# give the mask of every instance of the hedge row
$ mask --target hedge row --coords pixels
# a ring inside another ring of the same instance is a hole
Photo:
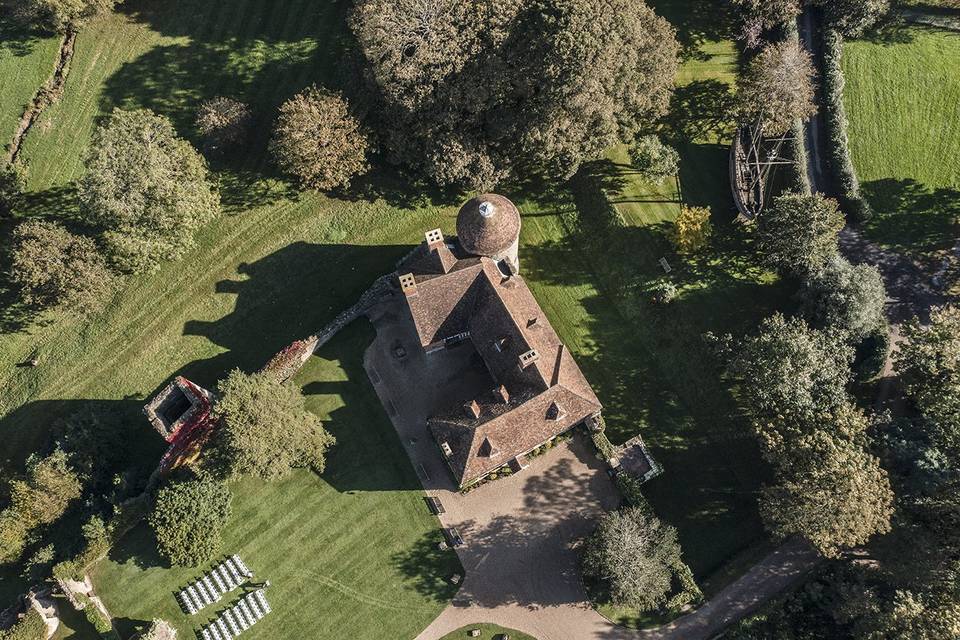
[[[862,222],[870,218],[873,212],[862,195],[850,154],[847,130],[848,122],[843,102],[844,79],[841,65],[843,41],[843,37],[836,28],[828,25],[823,28],[823,76],[824,116],[826,133],[828,140],[828,158],[841,206],[846,213],[855,221]]]

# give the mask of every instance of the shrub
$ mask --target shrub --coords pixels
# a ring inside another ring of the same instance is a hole
[[[274,160],[281,169],[297,177],[306,186],[313,189],[324,190],[348,186],[353,177],[367,170],[366,156],[369,150],[369,143],[358,122],[350,113],[347,103],[340,94],[322,91],[315,86],[311,86],[287,101],[281,106],[270,147]]]
[[[874,379],[882,373],[890,346],[887,325],[877,328],[864,339],[858,347],[857,354],[855,372],[857,380],[864,382]]]
[[[848,122],[843,101],[844,81],[841,62],[843,39],[838,30],[828,27],[823,30],[823,78],[822,83],[825,127],[828,140],[828,159],[837,191],[840,195],[841,205],[853,221],[862,222],[870,218],[873,212],[861,193],[860,186],[850,154],[848,135]]]
[[[705,207],[692,207],[683,205],[679,214],[673,223],[670,238],[677,252],[685,255],[694,253],[707,245],[713,230],[710,218],[711,214],[710,209]]]
[[[667,304],[671,302],[677,297],[678,293],[677,287],[671,282],[666,280],[658,280],[651,288],[652,300],[657,304]]]
[[[679,155],[674,148],[663,143],[657,135],[645,135],[637,138],[630,146],[628,150],[632,165],[641,175],[644,179],[654,182],[661,182],[665,179],[676,175],[679,167]]]
[[[175,565],[186,566],[197,566],[209,560],[219,551],[221,544],[221,532],[229,517],[231,510],[231,493],[225,484],[207,477],[193,477],[182,479],[175,479],[159,490],[150,521],[156,535],[159,552]]]
[[[253,118],[249,106],[244,103],[228,97],[215,97],[201,103],[197,111],[195,124],[198,132],[204,138],[206,150],[215,153],[221,153],[242,144],[248,137]]]
[[[890,0],[817,0],[817,3],[823,6],[827,21],[844,35],[848,37],[858,37],[875,24],[890,10]]]
[[[299,388],[291,383],[281,383],[269,372],[246,375],[235,369],[218,386],[219,399],[213,413],[220,423],[214,434],[215,457],[227,474],[234,477],[249,474],[268,480],[284,477],[294,467],[311,467],[316,473],[323,473],[327,449],[335,443],[335,439],[323,427],[319,418],[305,408],[303,396]]]
[[[104,124],[96,130],[86,162],[86,172],[80,184],[80,200],[90,223],[104,229],[104,240],[114,263],[123,271],[142,272],[156,269],[162,260],[178,259],[194,245],[193,234],[204,224],[216,216],[221,208],[219,196],[210,181],[205,161],[187,142],[178,137],[170,121],[147,110],[126,111],[115,109]]]
[[[0,630],[0,640],[45,640],[47,628],[43,618],[37,610],[32,607],[10,628],[5,631]]]
[[[52,566],[55,555],[55,550],[54,545],[50,544],[39,549],[31,555],[25,564],[24,569],[21,574],[23,578],[31,582],[37,581],[48,575]]]
[[[57,223],[33,220],[20,224],[13,233],[13,247],[11,259],[11,279],[22,288],[24,298],[28,303],[49,306],[60,307],[81,313],[94,311],[103,307],[114,291],[116,279],[107,267],[106,261],[91,239],[71,233]]]

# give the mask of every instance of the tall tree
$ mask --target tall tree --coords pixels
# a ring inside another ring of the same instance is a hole
[[[763,32],[775,28],[795,19],[801,13],[801,0],[731,0],[741,26],[740,36],[749,48],[754,48],[760,43]]]
[[[58,306],[82,313],[96,310],[104,306],[113,292],[117,279],[108,268],[104,258],[93,240],[71,233],[57,223],[37,220],[32,220],[20,224],[13,232],[13,248],[11,254],[11,280],[21,286],[25,300],[31,303],[46,306]]]
[[[175,565],[186,566],[197,566],[212,559],[221,547],[221,532],[230,515],[232,497],[225,483],[206,477],[189,477],[172,480],[158,491],[155,505],[150,517],[150,523],[156,535],[159,551]]]
[[[901,333],[905,339],[895,357],[895,369],[900,375],[908,396],[927,419],[931,437],[934,443],[953,456],[960,454],[960,309],[951,305],[931,310],[929,326],[925,326],[916,318],[902,325]]]
[[[828,21],[837,27],[846,37],[858,37],[884,17],[890,10],[890,0],[814,0],[814,3],[823,6]]]
[[[753,419],[754,426],[768,450],[781,451],[794,439],[823,424],[824,420],[847,402],[846,385],[850,379],[849,365],[854,353],[837,333],[811,330],[802,320],[777,314],[762,321],[758,334],[741,339],[732,351],[733,356],[728,365],[728,373],[739,382],[741,396]]]
[[[844,225],[844,219],[835,201],[817,194],[813,195],[786,194],[777,197],[759,218],[756,230],[757,243],[762,260],[768,265],[785,273],[803,277],[822,268],[836,255],[838,234]]]
[[[214,408],[214,414],[220,421],[214,437],[216,456],[230,476],[253,475],[269,480],[284,477],[294,467],[310,467],[319,474],[324,470],[327,449],[336,441],[323,427],[318,417],[306,409],[303,396],[299,389],[291,383],[281,383],[270,372],[247,375],[235,369],[218,386],[219,399]]]
[[[221,154],[239,146],[247,139],[253,119],[252,112],[248,105],[232,98],[219,96],[202,102],[198,108],[195,123],[198,132],[204,139],[204,149],[212,153]]]
[[[287,101],[281,106],[270,147],[275,161],[281,168],[297,177],[306,187],[322,190],[348,186],[353,177],[364,172],[368,167],[366,158],[370,145],[358,121],[350,112],[347,104],[340,94],[327,92],[311,86]]]
[[[358,2],[351,21],[367,66],[368,80],[364,88],[380,119],[386,146],[393,160],[421,169],[439,183],[484,188],[522,169],[570,177],[584,160],[597,157],[613,143],[628,141],[642,127],[666,111],[677,68],[678,46],[671,26],[638,0],[543,0],[492,2],[481,0],[364,0]]]
[[[893,507],[893,495],[886,472],[880,467],[879,460],[852,438],[819,430],[793,440],[780,455],[777,483],[764,487],[760,501],[761,514],[771,532],[780,537],[801,535],[825,556],[836,557],[841,549],[866,543],[873,535],[889,532]],[[866,420],[856,409],[846,406],[833,416],[839,430],[866,429]]]
[[[605,581],[610,587],[612,601],[616,604],[638,608],[642,611],[653,609],[664,603],[670,591],[674,567],[682,563],[676,530],[640,508],[631,507],[605,514],[593,536],[588,539],[583,556],[584,571],[586,575]]]
[[[141,272],[156,269],[161,261],[180,258],[193,244],[193,233],[219,213],[220,201],[216,189],[210,181],[205,161],[187,142],[178,137],[170,121],[147,110],[115,110],[96,132],[86,162],[86,172],[81,181],[80,200],[91,223],[104,229],[104,239],[114,262],[124,271]]]
[[[788,133],[796,120],[807,120],[817,112],[814,97],[814,83],[815,71],[810,54],[797,41],[786,40],[782,42],[765,46],[761,52],[751,60],[738,83],[737,98],[742,122],[752,123],[759,132],[768,137]]]
[[[871,265],[853,265],[838,254],[828,260],[822,269],[814,272],[804,282],[800,294],[802,312],[812,326],[823,329],[831,327],[845,332],[853,344],[858,343],[877,330],[886,326],[884,311],[886,293],[881,276],[877,268]]]

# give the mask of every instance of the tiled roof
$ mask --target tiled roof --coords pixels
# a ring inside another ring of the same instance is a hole
[[[519,212],[516,207],[508,198],[495,194],[482,194],[466,202],[459,211],[457,221],[457,234],[462,247],[474,255],[495,256],[510,247],[519,237],[521,222]]]
[[[430,427],[438,442],[446,442],[453,451],[449,461],[460,483],[466,484],[513,459],[601,410],[601,404],[567,348],[563,344],[520,275],[505,275],[492,259],[460,256],[445,273],[417,271],[425,264],[423,252],[416,252],[400,268],[400,275],[411,274],[416,285],[406,297],[422,346],[427,346],[449,337],[468,332],[473,346],[481,356],[495,381],[506,388],[510,399],[506,404],[492,392],[476,398],[480,414],[476,418],[459,405],[430,419]]]

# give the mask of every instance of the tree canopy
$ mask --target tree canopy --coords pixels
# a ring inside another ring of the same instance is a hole
[[[312,85],[281,105],[270,146],[275,161],[280,168],[296,176],[306,187],[322,190],[348,186],[353,177],[366,171],[368,167],[366,158],[370,146],[358,120],[350,113],[347,103],[340,94],[323,91]]]
[[[837,203],[818,194],[812,195],[786,194],[777,197],[758,219],[756,230],[757,243],[762,260],[768,265],[782,272],[803,277],[822,268],[836,254],[838,234],[844,225],[843,214],[839,211]]]
[[[18,22],[40,29],[61,32],[76,29],[98,14],[112,10],[119,0],[5,0],[0,3],[0,9],[5,5],[9,7],[12,14]]]
[[[817,112],[814,97],[814,83],[815,71],[811,56],[796,40],[786,40],[779,43],[768,44],[750,61],[738,82],[737,99],[742,121],[755,124],[765,137],[786,134],[797,120],[807,120]]]
[[[676,175],[679,167],[679,155],[674,148],[663,143],[657,135],[644,135],[639,137],[631,143],[628,150],[632,165],[640,173],[643,178],[656,182],[661,182],[665,179]]]
[[[596,531],[587,541],[583,557],[584,573],[609,584],[612,602],[649,611],[664,603],[672,587],[673,568],[682,563],[676,530],[640,508],[631,507],[608,513],[602,518]]]
[[[843,331],[855,345],[877,330],[886,326],[884,311],[886,293],[880,273],[876,267],[864,264],[854,266],[837,253],[827,261],[823,268],[809,275],[805,280],[800,293],[802,313],[815,328],[833,328]]]
[[[798,16],[801,10],[801,0],[732,0],[732,4],[735,10],[741,30],[740,36],[749,48],[755,47],[760,41],[763,32],[784,24]]]
[[[218,386],[219,398],[214,408],[214,416],[220,420],[214,438],[216,457],[230,476],[254,475],[269,481],[286,476],[293,467],[310,467],[319,474],[324,470],[327,449],[335,443],[335,439],[323,427],[319,418],[305,408],[303,395],[295,385],[289,382],[281,383],[270,373],[246,374],[234,369]]]
[[[28,536],[35,527],[52,523],[61,517],[71,503],[81,495],[83,486],[80,477],[68,462],[68,455],[63,451],[58,449],[46,457],[32,455],[28,458],[26,477],[13,480],[10,484],[10,505],[0,512],[0,563],[11,561],[19,557],[26,545]]]
[[[123,270],[137,272],[152,270],[162,261],[180,258],[193,244],[193,235],[200,227],[218,214],[220,209],[219,195],[210,181],[205,161],[187,142],[178,137],[170,121],[147,110],[126,110],[115,109],[104,124],[96,130],[86,162],[86,172],[80,184],[80,200],[89,221],[104,230],[103,237],[113,261]]]
[[[901,333],[905,339],[895,357],[895,369],[899,373],[907,394],[919,411],[928,420],[926,427],[935,445],[954,455],[960,453],[960,309],[954,306],[931,309],[929,325],[925,326],[916,318],[901,325]]]
[[[365,62],[367,78],[362,90],[375,113],[391,159],[422,171],[440,184],[453,184],[478,189],[490,187],[521,169],[569,178],[584,160],[597,158],[614,143],[626,141],[666,111],[678,64],[678,47],[672,27],[639,0],[542,0],[494,2],[479,0],[360,0],[350,20]]]
[[[249,134],[253,119],[253,115],[249,106],[242,102],[228,97],[218,96],[202,102],[197,111],[195,125],[199,134],[204,138],[204,150],[219,154],[234,148],[243,143]]]
[[[79,312],[88,312],[102,308],[114,291],[116,280],[94,241],[86,237],[73,234],[57,223],[38,220],[30,220],[19,225],[13,232],[13,246],[11,254],[11,280],[22,288],[24,298],[28,303],[46,306],[58,306]]]
[[[670,236],[671,241],[678,253],[683,254],[692,254],[706,246],[712,236],[713,228],[711,221],[711,212],[709,208],[703,207],[692,207],[683,205],[677,217],[674,221]]]
[[[174,565],[187,566],[197,566],[212,559],[221,547],[221,532],[230,515],[232,498],[229,489],[224,483],[208,477],[189,477],[172,480],[158,491],[155,505],[149,519],[156,536],[160,553]]]

